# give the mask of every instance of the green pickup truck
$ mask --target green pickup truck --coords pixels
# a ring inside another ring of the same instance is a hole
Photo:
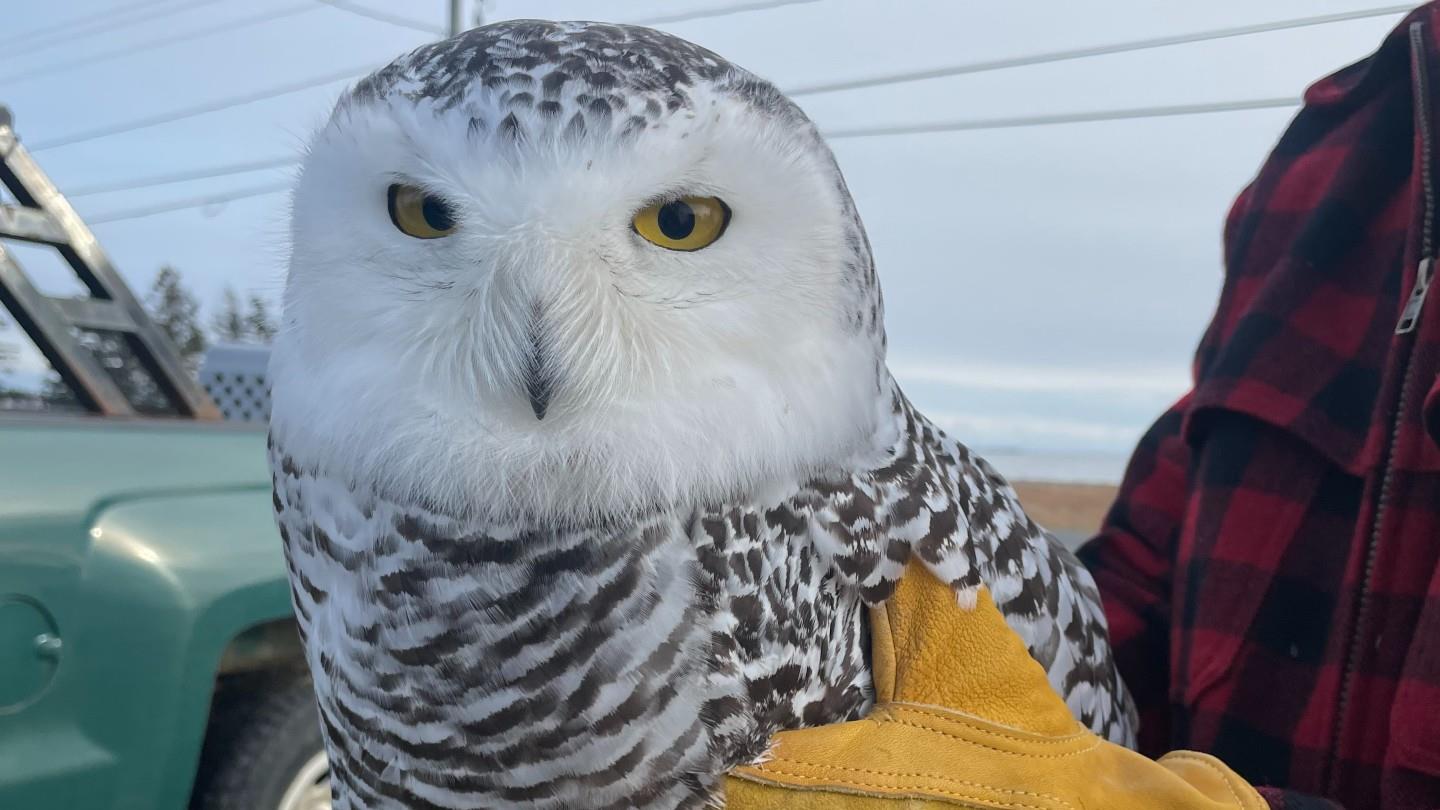
[[[292,617],[284,562],[272,520],[263,431],[214,423],[20,416],[0,418],[0,664],[0,808],[271,808],[297,810],[329,806],[322,745]]]
[[[330,806],[328,773],[308,678],[293,619],[284,559],[272,518],[263,427],[228,423],[118,277],[84,225],[19,146],[0,107],[0,180],[15,202],[0,201],[0,237],[56,247],[93,295],[54,299],[38,292],[0,240],[0,303],[53,370],[45,396],[0,396],[0,459],[0,807],[9,810],[181,810],[188,807],[257,810],[316,810]],[[71,407],[72,415],[55,415],[47,402]]]

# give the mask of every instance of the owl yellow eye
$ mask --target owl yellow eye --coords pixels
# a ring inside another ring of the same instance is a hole
[[[677,251],[695,251],[706,247],[715,242],[723,234],[730,219],[731,212],[724,202],[715,197],[684,197],[679,199],[646,207],[637,213],[632,222],[634,230],[644,239],[660,247]]]
[[[447,236],[455,230],[455,218],[451,207],[441,198],[411,185],[391,184],[388,190],[388,209],[391,220],[400,231],[415,238],[432,239]]]

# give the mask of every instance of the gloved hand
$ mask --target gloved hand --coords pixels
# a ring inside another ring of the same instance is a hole
[[[878,705],[864,720],[777,734],[769,760],[736,769],[727,779],[727,810],[924,810],[957,807],[1009,810],[1151,810],[1158,807],[1173,810],[1264,810],[1268,805],[1250,785],[1217,759],[1201,753],[1175,751],[1157,762],[1101,739],[1078,724],[983,589],[976,610],[961,609],[952,591],[919,566],[911,567],[886,605],[872,611],[873,668]]]

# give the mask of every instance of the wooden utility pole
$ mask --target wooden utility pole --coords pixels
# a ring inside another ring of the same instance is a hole
[[[449,0],[449,36],[457,36],[464,28],[463,14],[464,0]]]

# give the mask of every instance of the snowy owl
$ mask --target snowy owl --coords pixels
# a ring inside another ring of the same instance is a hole
[[[865,607],[885,600],[908,561],[920,561],[967,601],[983,583],[1080,721],[1113,741],[1131,741],[1135,715],[1113,664],[1095,584],[1075,559],[1022,511],[1014,491],[991,467],[917,413],[886,370],[881,296],[866,235],[839,168],[812,122],[772,84],[683,39],[641,27],[511,20],[417,49],[355,84],[310,143],[294,193],[285,321],[272,358],[274,504],[329,753],[338,808],[680,808],[717,800],[723,771],[761,756],[775,731],[860,718],[872,704]]]

